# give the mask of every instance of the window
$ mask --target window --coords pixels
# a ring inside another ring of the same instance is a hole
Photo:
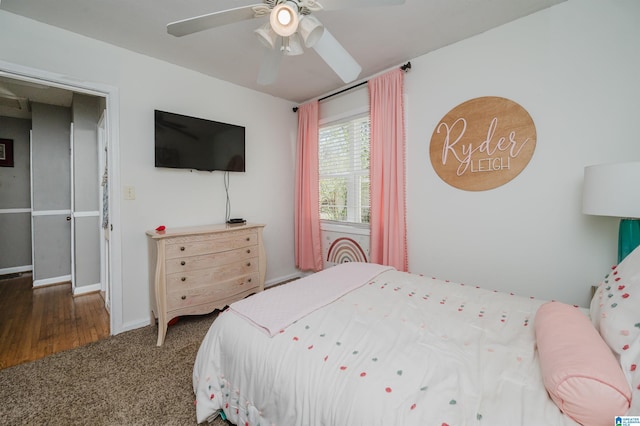
[[[369,187],[370,131],[369,113],[353,117],[342,121],[329,123],[320,127],[319,134],[319,166],[320,216],[321,220],[368,224],[370,216]]]

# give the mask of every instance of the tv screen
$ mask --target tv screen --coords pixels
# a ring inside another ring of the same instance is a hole
[[[207,171],[228,171],[245,172],[245,127],[156,110],[155,111],[155,167],[192,169]]]

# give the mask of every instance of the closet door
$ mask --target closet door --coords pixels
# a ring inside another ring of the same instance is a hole
[[[31,172],[32,192],[32,228],[33,272],[34,286],[47,285],[71,280],[71,191],[70,132],[71,114],[70,108],[34,103],[32,108]]]

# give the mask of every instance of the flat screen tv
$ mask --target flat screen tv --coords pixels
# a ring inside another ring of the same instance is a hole
[[[224,171],[245,172],[245,127],[192,117],[163,111],[155,110],[155,167],[192,169],[207,171]]]

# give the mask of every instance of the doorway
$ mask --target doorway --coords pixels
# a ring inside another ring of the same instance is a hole
[[[0,79],[11,80],[27,90],[34,89],[50,89],[63,91],[70,95],[87,99],[99,99],[102,107],[101,113],[94,124],[101,144],[95,159],[100,181],[99,189],[100,193],[98,206],[84,207],[74,206],[75,213],[64,217],[64,221],[83,229],[97,230],[99,242],[96,246],[99,260],[96,271],[90,271],[89,275],[95,275],[99,277],[88,285],[76,286],[72,291],[76,295],[100,290],[110,314],[109,322],[110,334],[116,334],[122,331],[121,275],[119,258],[120,248],[120,231],[114,231],[114,220],[119,219],[118,186],[119,178],[117,152],[117,89],[99,84],[86,83],[78,84],[69,84],[70,79],[38,70],[30,69],[0,61]],[[71,281],[78,279],[78,275],[87,275],[87,270],[81,271],[84,261],[71,256],[75,264],[70,270]],[[17,273],[26,272],[30,270],[21,266],[4,268],[0,265],[0,273],[12,272]],[[26,210],[31,214],[35,206],[32,202],[28,208],[5,209],[4,213],[22,213]],[[74,251],[83,254],[87,253],[83,244],[77,244]],[[32,252],[32,268],[37,260],[36,255]],[[80,152],[76,152],[76,160],[83,162]],[[32,249],[37,249],[38,241],[32,241]],[[60,278],[68,275],[63,272],[58,272]],[[0,85],[0,95],[6,94]],[[103,178],[110,180],[108,186]],[[0,215],[4,208],[0,205]],[[115,114],[110,114],[111,110],[115,110]],[[108,215],[107,221],[102,215]],[[36,265],[35,274],[38,270]]]

